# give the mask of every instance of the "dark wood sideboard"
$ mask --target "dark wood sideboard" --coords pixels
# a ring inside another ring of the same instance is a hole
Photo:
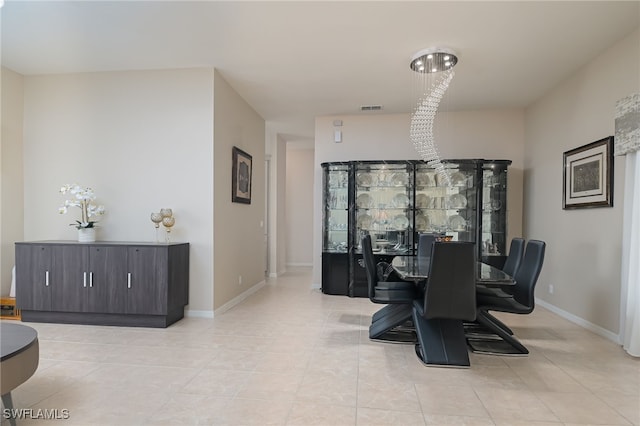
[[[82,243],[71,241],[40,241],[36,242],[16,242],[15,247],[16,277],[16,305],[21,311],[23,321],[125,326],[166,327],[183,318],[189,295],[189,243],[104,242]]]

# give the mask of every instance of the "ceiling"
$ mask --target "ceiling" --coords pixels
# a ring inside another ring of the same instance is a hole
[[[60,73],[200,67],[215,67],[234,88],[286,141],[307,141],[313,138],[315,116],[361,114],[360,105],[382,104],[384,113],[410,113],[413,101],[410,56],[424,48],[438,46],[454,49],[459,57],[455,77],[446,98],[447,110],[525,107],[640,25],[640,1],[459,2],[339,1],[233,2],[207,1],[112,1],[27,1],[7,0],[1,11],[2,65],[25,75]]]

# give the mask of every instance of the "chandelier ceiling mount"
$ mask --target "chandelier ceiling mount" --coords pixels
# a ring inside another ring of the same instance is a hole
[[[410,63],[410,67],[413,71],[421,73],[432,73],[444,71],[452,69],[457,64],[458,60],[456,52],[447,48],[428,48],[420,51],[413,55]]]

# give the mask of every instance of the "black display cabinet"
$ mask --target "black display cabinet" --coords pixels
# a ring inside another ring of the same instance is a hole
[[[367,281],[361,258],[360,241],[364,235],[371,235],[376,261],[391,261],[395,255],[415,255],[419,233],[438,233],[450,235],[457,241],[476,242],[478,259],[501,268],[506,258],[506,208],[507,170],[511,160],[466,159],[462,160],[442,160],[450,179],[448,184],[433,168],[422,161],[358,161],[323,163],[323,220],[322,287],[323,293],[359,297],[367,297]]]
[[[347,295],[349,284],[349,219],[353,196],[353,168],[351,164],[347,163],[329,163],[323,164],[323,207],[322,226],[323,230],[322,265],[322,291],[327,294],[340,295]]]

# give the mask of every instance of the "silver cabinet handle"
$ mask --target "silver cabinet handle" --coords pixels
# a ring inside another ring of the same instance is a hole
[[[131,273],[128,273],[127,276],[127,288],[130,289],[131,287]]]
[[[86,277],[87,273],[85,272],[83,272],[83,287],[87,288],[87,275]]]
[[[93,272],[90,272],[89,275],[89,287],[92,288],[93,286]]]
[[[49,271],[47,271],[49,270],[45,271],[45,286],[49,286]]]

